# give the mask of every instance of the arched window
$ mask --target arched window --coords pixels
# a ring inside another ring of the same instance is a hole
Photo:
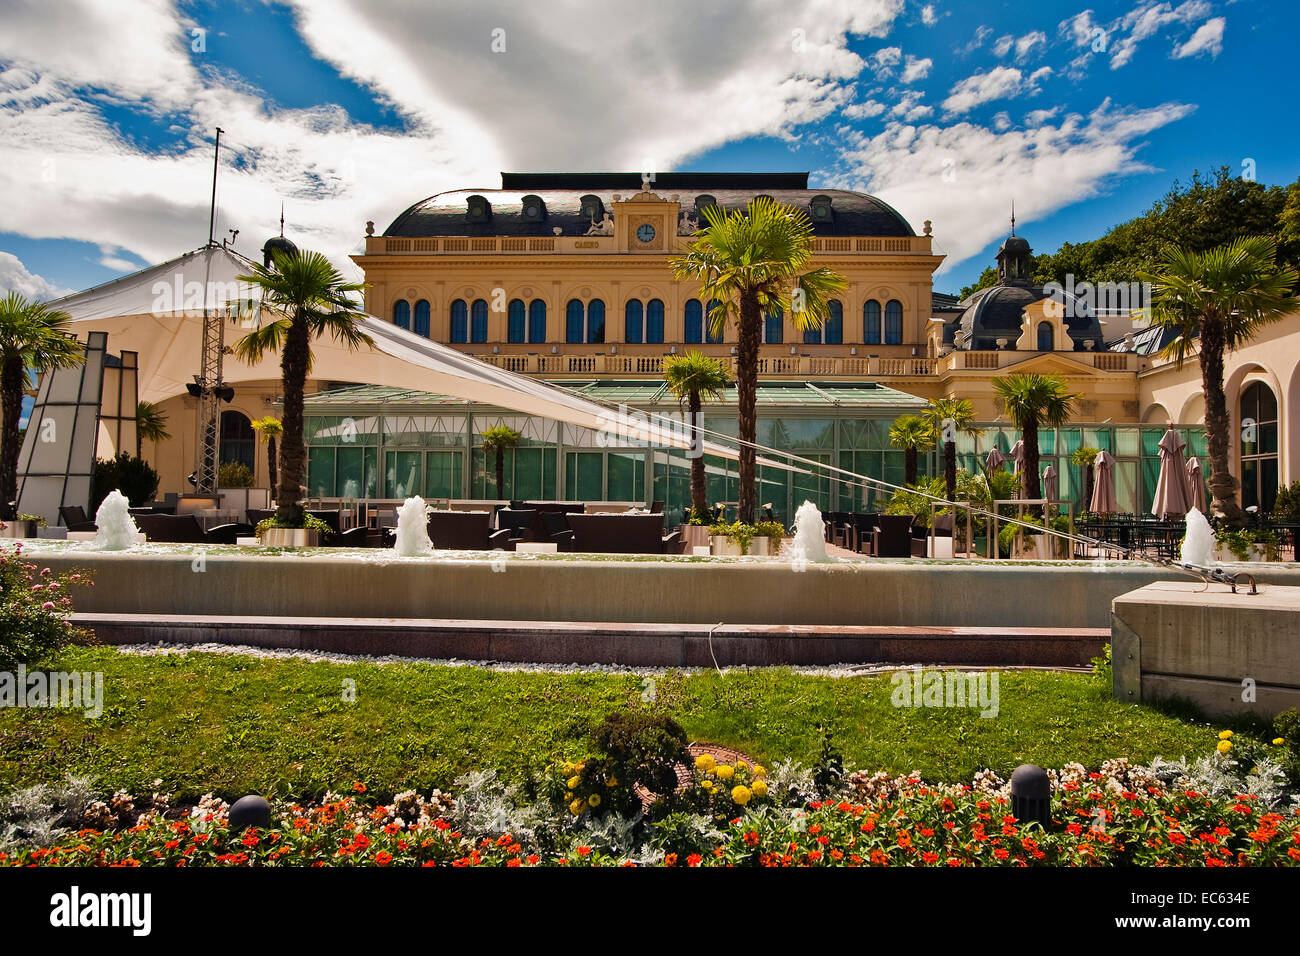
[[[872,299],[867,301],[864,306],[863,331],[863,341],[867,344],[881,344],[881,306],[877,300]]]
[[[828,316],[824,329],[824,343],[829,344],[843,344],[843,304],[838,300],[830,300],[829,305]]]
[[[711,319],[715,312],[721,305],[720,301],[715,299],[709,303],[705,318],[705,341],[709,344],[715,344],[722,343],[724,339],[725,328],[721,325],[715,330]]]
[[[416,304],[414,312],[414,320],[413,331],[417,334],[427,338],[430,337],[431,323],[431,318],[430,305],[427,300],[421,299]]]
[[[540,299],[535,299],[529,304],[528,317],[528,342],[532,344],[546,343],[546,303]]]
[[[764,330],[764,342],[768,344],[781,344],[783,340],[783,314],[780,306],[772,306],[765,315]]]
[[[520,299],[513,299],[508,303],[507,316],[507,343],[523,343],[525,339],[525,303]]]
[[[450,342],[455,343],[466,343],[468,339],[468,310],[466,302],[461,299],[456,299],[451,303],[450,312]]]
[[[700,344],[703,340],[703,310],[702,303],[697,299],[691,299],[686,302],[684,310],[684,341],[688,344]]]
[[[1239,419],[1241,439],[1241,464],[1242,508],[1257,506],[1261,513],[1272,512],[1279,484],[1278,435],[1278,408],[1275,395],[1266,383],[1257,381],[1249,384],[1241,394]]]
[[[885,306],[885,344],[903,344],[903,310],[901,302],[891,299]]]
[[[646,314],[646,343],[664,343],[664,304],[660,299],[654,298],[647,303]]]
[[[471,306],[470,337],[472,343],[486,343],[488,334],[488,303],[482,299],[476,299]]]
[[[393,323],[399,327],[405,329],[410,329],[411,310],[409,301],[403,299],[398,299],[393,306]]]
[[[234,410],[226,410],[221,413],[220,429],[219,455],[221,463],[233,461],[242,463],[255,472],[256,437],[249,418],[241,412]]]
[[[625,343],[641,343],[643,335],[643,306],[640,300],[628,300],[625,306]]]
[[[566,343],[573,344],[581,343],[585,341],[584,328],[584,307],[582,301],[576,298],[569,300],[566,306]]]
[[[804,344],[822,344],[823,326],[806,328],[802,331],[801,338]]]
[[[1054,348],[1054,331],[1051,323],[1045,321],[1039,323],[1037,329],[1037,351],[1052,351]]]
[[[593,299],[587,305],[587,343],[605,343],[605,305],[602,299]]]

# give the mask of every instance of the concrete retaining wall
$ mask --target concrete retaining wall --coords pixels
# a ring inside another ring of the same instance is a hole
[[[1182,582],[1163,582],[1117,597],[1113,603],[1112,647],[1115,697],[1131,702],[1176,697],[1188,699],[1210,717],[1252,713],[1269,719],[1282,710],[1300,706],[1300,587],[1267,586],[1254,596],[1241,586],[1234,595],[1226,585],[1199,586]]]
[[[783,561],[713,562],[530,559],[511,555],[496,563],[466,559],[356,561],[319,552],[299,555],[205,555],[202,564],[184,554],[50,552],[31,557],[57,570],[92,569],[96,586],[73,596],[77,611],[104,613],[194,614],[551,621],[937,626],[1109,627],[1113,599],[1158,580],[1187,580],[1186,576],[1135,564],[1041,566],[1003,563],[912,564],[869,562],[806,566],[800,571]],[[1300,569],[1260,569],[1260,580],[1300,584]]]

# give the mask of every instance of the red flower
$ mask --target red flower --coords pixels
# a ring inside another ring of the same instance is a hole
[[[375,862],[380,866],[384,866],[391,862],[392,856],[389,852],[381,851],[374,855]]]

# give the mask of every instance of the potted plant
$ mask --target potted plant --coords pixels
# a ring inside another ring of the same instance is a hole
[[[15,538],[35,538],[38,534],[38,528],[46,527],[46,521],[43,517],[36,515],[19,513],[14,520],[0,523],[0,537]]]
[[[1215,534],[1217,545],[1215,553],[1215,560],[1244,562],[1257,561],[1273,561],[1277,559],[1279,540],[1277,533],[1269,529],[1239,528],[1225,526],[1218,529]]]
[[[755,526],[736,521],[730,523],[718,522],[709,527],[711,539],[712,554],[716,556],[741,556],[749,553],[750,544],[755,534]]]
[[[754,543],[764,549],[760,551],[756,550],[755,553],[775,555],[780,551],[782,542],[786,535],[786,528],[780,521],[759,521],[755,526],[755,534]]]
[[[681,537],[687,549],[686,553],[691,554],[694,547],[703,547],[711,545],[710,536],[710,517],[707,512],[693,508],[688,511],[685,524],[681,525]]]
[[[263,546],[289,548],[320,546],[323,537],[331,533],[328,524],[315,516],[304,513],[301,526],[284,524],[276,515],[260,521],[256,528],[257,537]]]

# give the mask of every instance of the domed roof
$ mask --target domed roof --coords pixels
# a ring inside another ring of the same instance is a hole
[[[502,173],[502,189],[460,189],[440,193],[412,205],[393,220],[383,235],[394,237],[549,235],[557,227],[566,235],[582,235],[591,225],[588,211],[584,211],[583,197],[598,197],[605,210],[611,210],[615,193],[628,199],[643,188],[639,173]],[[712,200],[725,209],[739,209],[761,194],[808,211],[816,234],[883,237],[909,237],[917,235],[904,217],[882,200],[868,194],[843,190],[807,188],[807,173],[659,173],[650,188],[663,198],[678,194],[682,213],[697,217],[700,201]],[[530,221],[524,216],[525,198],[540,197],[546,212],[545,221]],[[467,216],[469,197],[483,197],[490,205],[490,216]]]
[[[1007,237],[1002,244],[999,250],[999,254],[1027,254],[1032,250],[1027,240],[1022,237],[1012,234]]]
[[[282,235],[269,238],[263,245],[262,250],[264,261],[269,264],[274,254],[285,255],[295,254],[297,250],[296,244]]]

